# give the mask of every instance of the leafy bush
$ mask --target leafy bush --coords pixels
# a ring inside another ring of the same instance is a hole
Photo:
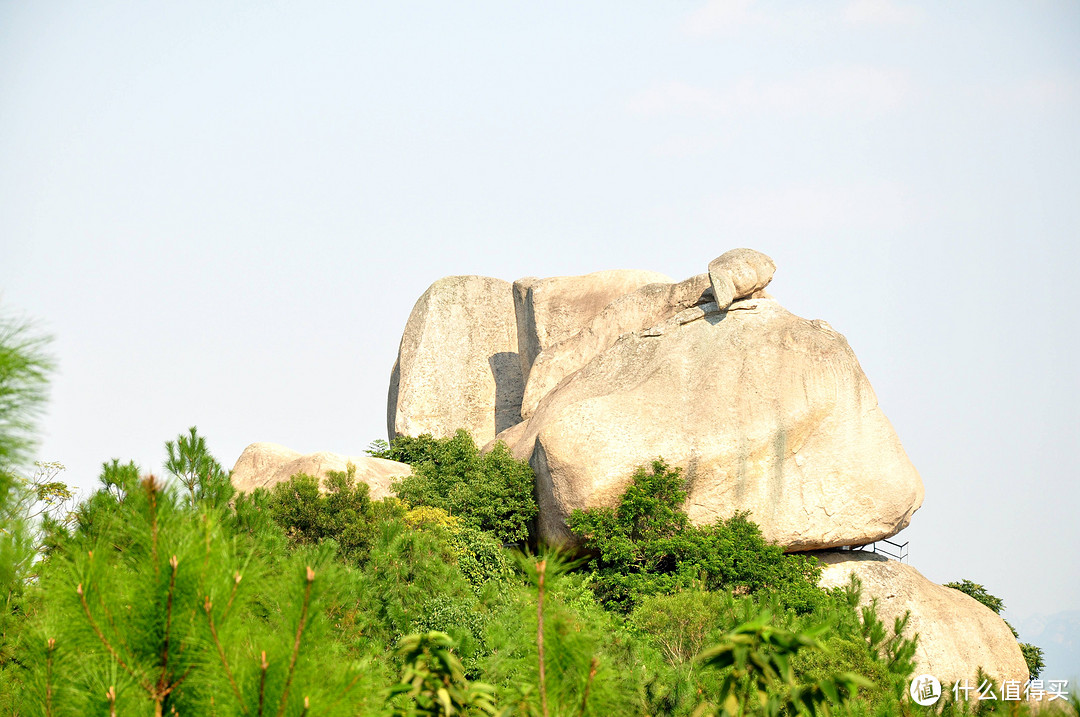
[[[634,610],[631,617],[633,624],[647,635],[649,640],[659,649],[674,668],[692,660],[704,649],[720,626],[724,624],[725,614],[731,610],[733,598],[730,594],[701,591],[691,589],[668,595],[655,595],[644,598]]]
[[[823,598],[815,586],[821,571],[811,557],[785,555],[781,548],[766,543],[757,527],[744,512],[710,526],[693,526],[681,508],[686,498],[685,483],[678,468],[671,468],[661,460],[655,460],[649,471],[642,467],[635,474],[615,509],[601,508],[574,511],[568,522],[571,530],[594,556],[590,564],[597,576],[595,587],[599,599],[607,606],[627,612],[644,596],[671,592],[695,586],[711,590],[723,589],[746,593],[768,590],[781,591],[788,605],[803,613],[812,611]]]
[[[764,611],[754,619],[736,627],[715,646],[705,651],[698,659],[704,666],[727,671],[716,698],[720,715],[762,715],[793,714],[800,712],[816,714],[845,706],[857,693],[860,688],[873,686],[864,677],[850,672],[839,672],[815,679],[808,679],[793,668],[794,659],[808,652],[820,652],[824,649],[819,639],[829,626],[821,625],[809,630],[798,632],[774,626],[770,612]]]
[[[372,455],[408,463],[413,466],[413,473],[395,485],[396,494],[412,507],[428,506],[442,509],[469,525],[492,533],[505,543],[525,541],[538,511],[534,495],[534,475],[527,463],[515,460],[504,445],[499,443],[488,454],[481,454],[471,436],[461,429],[452,438],[436,439],[427,434],[416,437],[398,437],[385,450],[377,446],[369,451]]]
[[[488,533],[467,526],[451,531],[448,541],[454,552],[458,569],[479,594],[489,582],[503,583],[510,580],[515,572],[505,549]]]
[[[990,594],[983,585],[975,583],[967,579],[964,579],[958,582],[953,582],[945,583],[944,586],[958,590],[973,598],[999,615],[1005,606],[1003,600]]]
[[[269,511],[275,522],[282,527],[293,542],[300,545],[313,545],[327,539],[335,540],[343,555],[350,559],[355,560],[366,554],[369,543],[373,514],[368,485],[355,479],[356,466],[349,463],[346,472],[328,471],[321,491],[319,478],[304,474],[293,475],[288,481],[275,485],[270,493]]]
[[[418,528],[424,526],[436,526],[454,530],[460,526],[461,520],[456,516],[452,516],[445,509],[428,506],[423,506],[406,511],[403,517],[405,523],[412,528]]]
[[[460,662],[453,651],[455,644],[448,634],[434,631],[423,634],[411,635],[402,639],[396,654],[404,661],[398,684],[388,690],[388,698],[394,706],[391,713],[395,717],[417,717],[421,715],[436,717],[451,717],[455,715],[495,714],[496,710],[491,686],[476,682],[470,683]]]
[[[539,556],[521,558],[521,566],[530,583],[519,589],[512,607],[489,626],[489,639],[494,651],[486,662],[485,677],[496,686],[500,703],[510,716],[645,714],[643,669],[637,660],[639,644],[622,619],[596,606],[576,600],[573,576],[566,574],[571,565],[554,552],[548,552]]]
[[[443,530],[413,530],[400,521],[387,521],[375,524],[370,550],[363,568],[364,581],[357,602],[360,616],[359,632],[384,644],[393,645],[404,636],[430,625],[450,634],[458,644],[459,653],[472,668],[485,649],[481,623],[471,618],[470,613],[482,613],[485,609],[470,583],[458,568],[456,551]],[[454,616],[450,615],[445,600],[455,603]]]

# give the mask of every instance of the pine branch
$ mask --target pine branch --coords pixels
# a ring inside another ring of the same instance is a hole
[[[45,706],[46,712],[46,717],[52,717],[52,696],[53,692],[52,681],[52,675],[53,653],[55,649],[55,639],[50,637],[47,641],[46,674],[46,702]]]
[[[543,609],[546,560],[539,560],[536,565],[538,577],[538,599],[537,610],[538,622],[537,635],[539,682],[539,687],[543,717],[549,717],[546,686],[543,629]]]
[[[592,684],[598,669],[599,659],[594,655],[591,660],[590,667],[586,683],[580,710],[579,717],[584,717],[586,713],[587,704]]]
[[[259,717],[263,717],[264,713],[264,706],[265,690],[267,670],[269,665],[266,659],[266,651],[261,651],[261,673],[259,699],[259,709],[258,713]]]
[[[98,638],[106,648],[112,658],[116,662],[138,683],[149,693],[153,694],[152,686],[138,676],[123,660],[102,632],[92,616],[87,603],[82,582],[77,585],[77,592],[85,615],[90,625]]]
[[[143,484],[148,494],[150,508],[151,526],[151,558],[155,573],[155,576],[159,575],[158,554],[158,534],[157,511],[157,495],[159,487],[154,476],[151,474],[144,480]]]
[[[304,600],[302,606],[301,614],[295,637],[293,649],[284,688],[276,717],[282,717],[284,714],[295,666],[298,656],[302,634],[305,627],[315,573],[311,566],[306,566],[306,580]]]
[[[158,682],[158,692],[160,693],[166,686],[167,682],[171,625],[171,621],[176,577],[178,568],[178,560],[176,555],[172,555],[169,562],[171,569],[169,587],[167,597],[166,621],[163,644],[161,673]]]
[[[236,595],[238,587],[242,579],[242,575],[238,570],[234,574],[234,583],[222,617],[222,621],[226,619],[233,604],[234,599]]]
[[[118,640],[121,647],[131,655],[132,651],[129,646],[122,633],[117,627],[111,612],[108,608],[104,600],[104,596],[99,590],[99,605],[106,618],[106,621],[111,630],[113,637]]]
[[[212,615],[212,603],[207,595],[204,604],[204,608],[209,624],[211,635],[227,677],[243,713],[247,714],[248,710],[244,702],[232,672],[230,668],[224,651],[218,636]]]
[[[331,705],[327,712],[332,713],[337,706],[353,688],[357,683],[362,674],[358,672],[342,692],[338,696]]]

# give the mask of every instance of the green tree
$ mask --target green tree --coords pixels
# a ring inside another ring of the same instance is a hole
[[[180,434],[176,440],[166,442],[167,458],[165,466],[189,491],[191,505],[195,505],[197,499],[208,500],[217,505],[223,505],[233,496],[233,490],[229,481],[229,475],[208,451],[204,437],[198,435],[196,427],[191,426],[186,434]]]
[[[355,478],[356,466],[349,462],[346,472],[329,471],[321,487],[319,478],[304,474],[293,475],[289,481],[275,485],[270,493],[269,505],[271,516],[281,526],[295,544],[316,544],[325,540],[334,540],[344,556],[353,561],[359,560],[367,553],[372,529],[373,513],[368,486]]]
[[[992,595],[987,591],[983,585],[975,583],[967,579],[964,579],[958,582],[953,582],[945,583],[944,586],[958,590],[973,598],[999,615],[1005,606],[1002,599]]]
[[[501,441],[488,453],[482,455],[469,433],[460,429],[453,437],[438,440],[426,434],[415,438],[399,437],[385,450],[374,450],[373,455],[409,463],[413,468],[413,473],[395,485],[396,494],[412,507],[429,506],[443,509],[466,524],[492,533],[505,543],[517,543],[527,539],[538,510],[534,495],[534,478],[532,470],[526,462],[515,460]]]
[[[772,626],[772,614],[763,612],[753,620],[738,626],[724,637],[719,644],[705,651],[699,658],[703,666],[727,671],[719,692],[718,710],[721,715],[768,715],[806,713],[811,715],[832,714],[834,709],[840,709],[855,696],[860,688],[873,686],[865,677],[846,671],[811,681],[803,680],[793,668],[793,660],[803,651],[823,651],[819,638],[829,628],[826,624],[802,633]],[[712,712],[706,704],[706,712]]]
[[[0,315],[0,709],[11,706],[7,701],[16,699],[19,663],[18,656],[20,632],[26,608],[25,593],[29,570],[37,550],[33,522],[29,514],[32,506],[50,502],[59,494],[56,486],[37,485],[19,478],[18,471],[28,462],[36,441],[36,423],[46,402],[49,377],[55,365],[47,350],[50,340],[47,336],[37,333],[29,322]]]
[[[51,339],[47,336],[37,333],[29,322],[16,320],[6,316],[0,316],[0,471],[6,471],[27,461],[36,440],[36,422],[46,402],[49,377],[54,367],[54,361],[46,351]]]
[[[196,512],[174,491],[150,476],[118,498],[98,501],[91,531],[77,527],[68,544],[51,559],[41,578],[40,605],[30,629],[24,656],[29,673],[22,697],[23,709],[31,714],[261,714],[289,715],[353,713],[348,702],[340,699],[349,686],[350,664],[335,655],[326,616],[336,580],[332,547],[276,556],[258,545],[260,538],[235,532],[230,516],[211,506]]]
[[[397,717],[418,717],[422,715],[434,717],[448,717],[484,714],[493,715],[496,711],[493,688],[483,683],[468,681],[460,661],[454,653],[454,642],[447,634],[435,631],[403,637],[396,653],[403,663],[399,682],[388,690],[387,697],[392,706],[391,714]]]
[[[607,606],[627,612],[643,597],[696,586],[711,590],[722,589],[750,593],[766,590],[781,591],[788,605],[803,613],[812,611],[823,598],[816,585],[820,570],[813,558],[785,555],[780,547],[768,544],[744,512],[709,526],[692,526],[682,507],[686,499],[685,481],[678,468],[672,468],[659,458],[648,468],[638,468],[616,507],[573,511],[568,522],[571,532],[582,540],[585,549],[593,555],[590,566],[596,574],[595,588],[599,599]]]

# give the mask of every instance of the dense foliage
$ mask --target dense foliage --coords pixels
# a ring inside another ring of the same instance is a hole
[[[356,558],[367,553],[369,545],[373,511],[368,486],[355,480],[355,465],[349,464],[346,472],[329,471],[321,486],[319,478],[299,473],[288,481],[275,485],[270,494],[269,509],[274,521],[283,528],[292,542],[298,545],[314,545],[326,540],[334,540],[345,557]]]
[[[496,535],[436,506],[411,507],[399,499],[372,501],[352,470],[328,476],[321,492],[315,478],[303,475],[249,495],[222,494],[214,470],[194,473],[193,483],[142,476],[133,464],[114,461],[103,465],[99,489],[78,507],[70,524],[53,526],[50,549],[36,565],[37,580],[25,585],[6,664],[0,664],[0,714],[431,715],[814,714],[889,715],[911,711],[905,697],[916,643],[901,636],[904,624],[882,625],[872,607],[860,609],[858,584],[827,593],[814,587],[814,567],[768,546],[746,516],[695,529],[680,510],[683,490],[678,472],[659,462],[637,474],[617,510],[577,516],[595,545],[592,566],[551,552],[514,558]],[[186,433],[197,449],[186,464],[213,465],[196,432]]]
[[[505,543],[519,543],[526,540],[537,512],[533,488],[533,474],[527,463],[515,460],[504,445],[499,442],[488,454],[481,453],[470,435],[460,429],[452,438],[436,439],[427,434],[415,438],[399,436],[391,445],[377,444],[368,452],[372,455],[411,464],[414,473],[396,485],[397,495],[412,507],[429,506],[439,508],[480,530],[488,531]]]
[[[812,558],[785,555],[779,547],[767,544],[756,525],[741,513],[713,525],[693,526],[681,508],[686,498],[686,486],[679,469],[669,467],[661,460],[655,460],[649,469],[639,468],[615,509],[600,508],[574,511],[569,520],[570,529],[595,556],[589,564],[597,576],[593,586],[600,601],[608,607],[627,612],[645,596],[701,585],[705,590],[725,590],[747,595],[770,590],[782,594],[785,605],[801,613],[809,613],[821,604],[822,594],[815,586],[820,572]]]
[[[745,514],[708,526],[691,526],[681,508],[686,494],[680,474],[660,461],[637,472],[616,510],[575,513],[571,525],[589,549],[585,560],[572,561],[552,550],[531,557],[503,546],[524,539],[536,513],[530,470],[500,447],[483,456],[464,432],[450,439],[403,439],[378,451],[414,465],[414,476],[400,484],[400,497],[373,502],[352,468],[322,480],[299,474],[271,489],[238,496],[194,427],[166,444],[168,478],[159,479],[117,459],[103,464],[97,489],[71,511],[54,463],[26,475],[18,462],[0,475],[0,715],[380,715],[526,715],[533,716],[640,715],[917,714],[905,695],[916,644],[903,636],[904,620],[884,626],[872,606],[860,608],[858,583],[830,592],[817,589],[815,564],[768,545]],[[998,705],[949,704],[947,714],[991,714]],[[7,459],[25,459],[29,436],[9,439]]]

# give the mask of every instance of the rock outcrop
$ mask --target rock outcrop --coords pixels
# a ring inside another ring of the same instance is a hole
[[[656,283],[671,284],[671,278],[657,272],[629,270],[611,270],[591,273],[586,275],[546,278],[528,277],[515,281],[513,287],[517,322],[518,350],[522,374],[527,380],[533,360],[544,349],[569,337],[586,325],[611,302],[646,285]]]
[[[725,253],[709,263],[709,276],[715,300],[720,309],[724,309],[737,299],[752,297],[755,293],[762,290],[770,283],[776,268],[772,259],[766,255],[750,249],[740,248]]]
[[[436,437],[452,436],[459,428],[465,428],[480,446],[489,441],[500,431],[520,422],[520,405],[524,387],[518,355],[518,338],[512,287],[509,282],[481,276],[452,276],[435,281],[418,300],[407,322],[391,377],[387,411],[388,437],[429,433]]]
[[[852,573],[862,582],[862,603],[867,604],[876,597],[878,615],[890,630],[895,619],[910,611],[910,617],[905,636],[919,635],[915,674],[930,673],[944,684],[966,679],[975,684],[976,673],[979,666],[1000,684],[1005,680],[1025,681],[1028,677],[1028,669],[1018,644],[1004,620],[988,608],[962,592],[932,583],[911,566],[869,553],[850,551],[831,551],[816,555],[824,564],[820,585],[826,588],[847,586]]]
[[[894,534],[907,525],[923,498],[923,488],[846,340],[822,321],[809,321],[790,314],[764,291],[776,269],[771,257],[749,249],[735,249],[708,263],[709,271],[677,283],[649,271],[612,271],[572,277],[520,279],[513,284],[483,277],[448,277],[433,284],[416,304],[405,330],[389,394],[389,434],[449,436],[462,426],[482,445],[504,439],[517,457],[529,460],[537,476],[540,536],[555,543],[568,541],[566,520],[573,509],[615,505],[636,468],[660,457],[683,470],[690,483],[686,511],[695,523],[709,523],[746,510],[768,539],[794,551],[863,544]]]
[[[525,428],[515,430],[514,455],[529,460],[537,476],[541,537],[558,543],[570,539],[564,521],[575,508],[615,505],[635,469],[659,456],[683,470],[690,483],[686,511],[694,523],[708,523],[747,510],[768,539],[795,551],[866,543],[894,534],[906,526],[924,498],[921,480],[908,459],[846,340],[823,322],[804,320],[784,310],[774,299],[739,300],[723,311],[714,303],[691,307],[649,329],[627,333],[543,396]]]
[[[328,452],[304,454],[273,443],[262,442],[249,445],[243,452],[232,469],[231,482],[239,492],[250,492],[258,488],[271,488],[281,482],[287,481],[294,475],[301,473],[325,479],[329,471],[346,472],[349,463],[355,465],[355,479],[368,485],[371,500],[379,500],[392,495],[391,486],[394,480],[411,474],[411,467],[404,463],[367,456],[345,456]]]
[[[891,536],[907,526],[923,499],[923,486],[846,340],[823,321],[803,319],[787,311],[766,292],[776,268],[772,258],[750,249],[735,249],[708,263],[708,271],[677,283],[651,272],[619,271],[509,283],[481,277],[450,277],[435,283],[419,300],[406,328],[391,384],[388,421],[390,435],[429,433],[445,437],[464,426],[487,451],[503,440],[517,458],[529,461],[537,478],[539,538],[556,544],[573,541],[565,522],[574,509],[616,505],[636,469],[659,457],[682,470],[687,482],[686,512],[695,524],[708,524],[746,510],[767,539],[791,551],[814,551],[824,562],[823,587],[846,585],[852,572],[862,580],[864,602],[875,598],[886,625],[910,610],[909,635],[919,633],[918,668],[944,682],[975,678],[979,666],[998,680],[1025,680],[1028,670],[1015,638],[1000,617],[963,593],[930,583],[912,567],[868,553],[827,549],[862,545]],[[273,477],[297,470],[291,455],[274,446],[242,457],[233,480],[244,483],[244,470]]]
[[[655,283],[646,285],[611,302],[580,330],[561,341],[544,349],[536,356],[528,373],[521,411],[523,419],[530,417],[541,399],[555,387],[562,379],[581,368],[597,355],[611,346],[623,335],[653,325],[685,309],[711,300],[709,276],[704,273],[678,283]]]

